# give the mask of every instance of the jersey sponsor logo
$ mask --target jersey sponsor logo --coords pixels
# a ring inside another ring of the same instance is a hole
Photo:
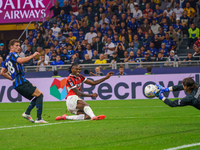
[[[14,54],[15,57],[18,57],[18,54]]]
[[[52,4],[51,2],[49,6],[48,4],[49,2],[50,1],[40,0],[0,0],[0,19],[1,17],[0,23],[11,23],[15,21],[16,22],[28,22],[34,19],[39,19],[42,14],[44,14],[44,18],[48,13],[47,10],[45,13],[45,7],[48,5],[49,8],[53,5]]]

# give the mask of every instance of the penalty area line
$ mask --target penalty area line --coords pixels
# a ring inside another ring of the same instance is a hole
[[[28,128],[42,126],[46,126],[53,125],[62,124],[73,123],[87,121],[89,120],[82,120],[80,121],[68,121],[64,122],[52,123],[38,124],[37,125],[25,126],[12,127],[6,128],[0,128],[0,131],[6,130],[17,129]]]
[[[192,144],[184,145],[172,148],[166,149],[163,150],[177,150],[187,148],[196,146],[200,145],[200,143],[194,143]]]

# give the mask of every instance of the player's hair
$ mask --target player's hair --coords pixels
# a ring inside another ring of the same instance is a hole
[[[71,75],[72,71],[71,70],[73,66],[78,66],[80,64],[76,63],[73,63],[68,69],[68,70]]]
[[[193,79],[195,77],[186,77],[188,78],[184,78],[182,82],[184,86],[187,86],[186,90],[184,91],[189,92],[193,91],[193,90],[198,88],[198,86]]]
[[[147,72],[151,72],[152,69],[151,66],[149,66],[146,68]]]
[[[9,43],[8,47],[9,45],[9,47],[14,45],[15,43],[19,43],[21,42],[17,39],[12,39]]]

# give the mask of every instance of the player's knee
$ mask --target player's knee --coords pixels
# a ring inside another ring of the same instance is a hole
[[[84,107],[83,108],[87,106],[91,107],[90,106],[90,105],[86,103],[84,103],[80,104]]]
[[[90,106],[89,104],[85,104],[84,107],[87,106],[91,107]]]
[[[37,92],[40,97],[41,94],[43,98],[44,96],[44,95],[38,88],[38,92]]]
[[[43,93],[39,93],[41,94],[37,94],[39,95],[35,97],[39,97],[43,99],[44,96]]]
[[[45,96],[43,94],[37,87],[33,94],[33,96],[38,97],[39,97],[41,94],[43,98]]]
[[[44,95],[41,91],[40,96],[42,93],[42,97],[44,97]]]

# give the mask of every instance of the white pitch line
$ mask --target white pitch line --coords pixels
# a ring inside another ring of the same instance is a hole
[[[15,111],[26,110],[24,109],[7,109],[5,110],[0,110],[0,112],[3,111],[1,112],[6,111]],[[44,109],[42,110],[51,110],[64,109],[62,108],[46,108]]]
[[[14,127],[4,128],[0,128],[0,131],[7,130],[15,129],[28,128],[40,126],[56,125],[57,124],[73,123],[86,121],[90,121],[88,120],[82,120],[80,121],[70,121],[60,122],[54,123],[40,124],[28,126],[22,126]],[[168,116],[166,117],[122,117],[120,118],[129,119],[150,119],[165,118],[178,118],[187,117],[185,116]],[[115,119],[115,117],[110,117],[111,119]],[[172,149],[165,149],[168,150],[174,150]],[[200,116],[196,116],[196,117],[200,117]],[[190,117],[192,116],[187,116]],[[200,144],[199,142],[198,144]]]
[[[184,145],[172,148],[166,149],[163,150],[176,150],[185,148],[192,147],[200,145],[200,143],[194,143],[192,144]]]
[[[78,122],[89,121],[87,120],[83,120],[79,121],[69,121],[54,123],[52,123],[40,124],[28,126],[22,126],[14,127],[4,128],[0,128],[0,131],[7,130],[15,129],[28,128],[42,126],[46,126],[60,124],[70,123],[74,123]]]
[[[147,108],[150,107],[148,108],[155,107],[167,107],[165,106],[132,106],[130,107],[122,107],[125,108],[145,108],[143,107]],[[6,109],[4,110],[0,110],[0,112],[9,111],[15,111],[26,110],[24,109]],[[110,108],[114,109],[123,108],[121,107],[91,107],[94,108],[98,108],[102,109],[103,108],[108,109],[106,108],[110,109]],[[45,108],[42,110],[53,110],[62,109],[64,108]]]

